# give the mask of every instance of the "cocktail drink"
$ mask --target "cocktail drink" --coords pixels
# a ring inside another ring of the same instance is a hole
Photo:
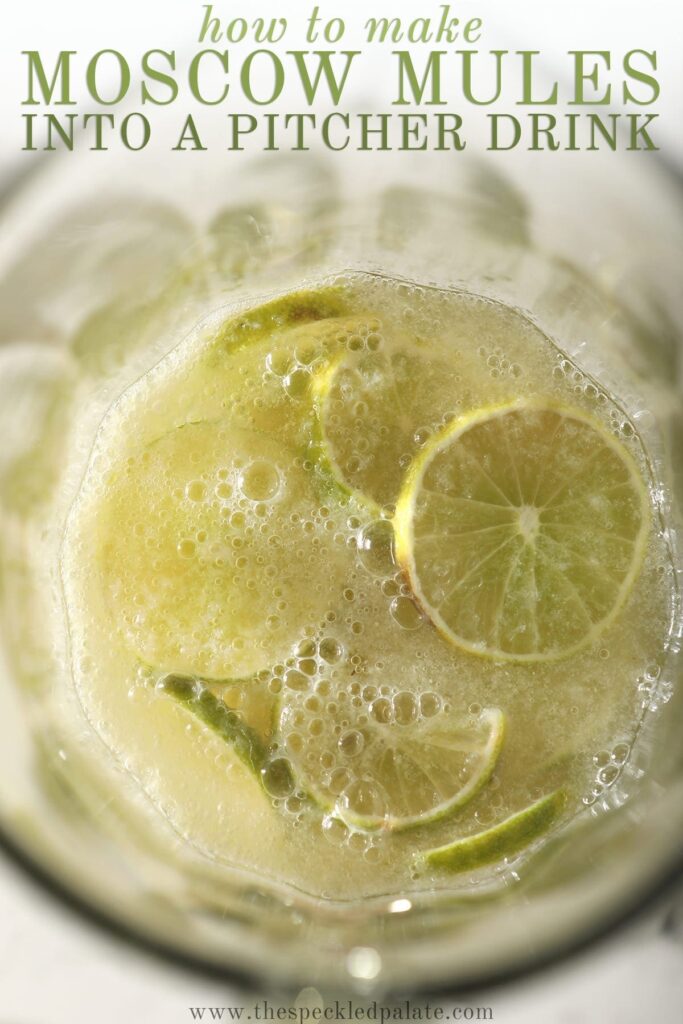
[[[592,800],[595,779],[614,781],[627,761],[639,727],[638,680],[657,667],[671,617],[670,558],[653,503],[650,465],[635,428],[616,401],[518,311],[466,293],[432,289],[380,276],[346,274],[307,292],[292,293],[202,327],[120,397],[102,424],[80,492],[69,515],[61,561],[75,683],[88,716],[184,839],[214,858],[327,898],[350,900],[432,886],[477,885],[504,858],[522,857]]]
[[[322,949],[383,948],[386,916],[400,914],[407,942],[479,923],[518,891],[531,916],[537,895],[581,874],[569,851],[634,805],[657,760],[654,723],[673,692],[680,623],[671,486],[676,408],[667,369],[647,374],[649,336],[576,267],[535,251],[502,183],[465,222],[453,254],[434,242],[438,220],[455,230],[463,209],[417,191],[390,189],[359,208],[326,200],[308,212],[312,220],[254,207],[230,208],[214,218],[201,244],[176,215],[145,212],[155,244],[138,254],[132,238],[107,256],[104,293],[64,331],[63,358],[24,370],[10,351],[8,380],[32,380],[24,408],[43,424],[3,477],[6,588],[3,612],[12,666],[33,707],[50,806],[64,800],[120,850],[157,898],[149,914],[155,936],[166,927],[177,949],[188,914],[236,923],[226,948],[214,925],[186,939],[199,956],[235,963],[244,919],[268,933],[271,917]],[[337,242],[352,236],[374,203],[379,210],[372,260]],[[8,276],[7,295],[37,274],[41,264],[31,261]],[[285,961],[276,974],[307,980],[301,950]],[[474,935],[471,974],[480,973],[487,939]],[[75,311],[75,297],[47,289],[52,308]],[[297,245],[291,262],[276,236],[283,223]],[[338,980],[326,961],[312,976]],[[389,984],[400,987],[401,951]]]

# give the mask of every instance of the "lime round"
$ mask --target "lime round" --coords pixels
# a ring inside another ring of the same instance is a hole
[[[343,555],[315,517],[318,502],[310,477],[291,451],[265,435],[223,422],[202,422],[182,426],[143,448],[114,469],[98,502],[95,520],[97,558],[109,607],[125,639],[138,657],[158,670],[221,679],[248,678],[285,657],[305,628],[316,625],[341,584]]]
[[[424,442],[458,407],[459,377],[454,369],[417,344],[390,347],[386,343],[375,351],[342,352],[315,376],[313,386],[321,464],[345,491],[353,494],[376,511],[395,502],[407,467]]]
[[[648,490],[633,458],[602,424],[578,410],[529,401],[480,410],[447,426],[419,455],[406,476],[395,516],[396,554],[408,575],[417,600],[443,635],[460,648],[497,659],[541,661],[567,656],[591,643],[617,617],[643,564],[650,515]]]

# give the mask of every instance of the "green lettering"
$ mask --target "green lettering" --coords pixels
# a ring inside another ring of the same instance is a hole
[[[70,58],[75,55],[77,51],[60,51],[52,77],[49,82],[39,51],[21,51],[28,59],[28,97],[22,105],[38,105],[41,100],[35,98],[35,84],[39,87],[42,97],[42,102],[48,104],[53,102],[53,96],[59,83],[59,94],[60,98],[54,101],[56,105],[74,105],[76,101],[70,98]]]
[[[447,51],[431,51],[429,55],[421,82],[418,78],[410,51],[392,51],[399,60],[399,99],[394,101],[394,105],[409,105],[411,100],[406,98],[406,83],[412,95],[412,103],[421,104],[426,93],[429,88],[430,99],[424,100],[428,105],[442,105],[446,102],[441,97],[441,59]]]

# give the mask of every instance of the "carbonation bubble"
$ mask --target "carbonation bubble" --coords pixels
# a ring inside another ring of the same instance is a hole
[[[328,815],[323,819],[322,830],[324,836],[328,842],[335,846],[343,846],[347,841],[349,834],[349,829],[339,818],[332,815]]]
[[[307,393],[310,381],[310,372],[300,368],[295,370],[284,378],[284,386],[287,393],[291,398],[300,399],[304,397]]]
[[[390,607],[390,611],[393,618],[402,629],[410,631],[420,628],[423,624],[424,619],[419,609],[411,598],[406,596],[398,596],[392,600]]]
[[[615,745],[612,752],[612,756],[615,763],[622,766],[628,759],[630,751],[630,747],[628,743],[624,742],[620,742]]]
[[[243,469],[239,477],[239,484],[242,494],[251,501],[260,502],[272,500],[277,496],[281,485],[281,478],[277,467],[270,463],[262,460],[256,460]]]
[[[417,719],[419,712],[419,706],[418,701],[415,695],[406,691],[396,693],[392,701],[393,709],[393,716],[396,723],[402,725],[407,725],[413,722]]]
[[[186,494],[189,500],[195,502],[202,502],[206,496],[207,490],[206,486],[202,480],[196,480],[188,484],[186,488]]]
[[[357,540],[357,548],[360,562],[369,573],[378,576],[385,576],[394,570],[394,539],[393,528],[388,521],[381,519],[368,524],[359,534]]]
[[[424,718],[429,718],[435,716],[441,710],[442,704],[441,698],[436,694],[431,692],[427,692],[420,695],[420,712]]]
[[[338,802],[341,811],[352,814],[355,819],[361,819],[365,816],[372,818],[380,818],[386,815],[388,806],[386,794],[381,785],[371,778],[359,778],[352,780],[341,793]]]
[[[620,770],[618,766],[614,764],[610,764],[599,771],[598,776],[600,782],[607,786],[611,785],[618,777],[620,773]]]
[[[309,678],[301,672],[296,669],[291,669],[285,674],[284,681],[287,688],[296,691],[304,691],[308,689],[310,684]]]
[[[358,730],[353,729],[345,732],[339,737],[338,744],[339,749],[342,754],[348,757],[354,757],[359,755],[362,751],[365,745],[365,739],[362,733]]]
[[[263,768],[261,774],[264,787],[271,796],[279,798],[287,797],[293,792],[294,784],[290,762],[284,758],[276,758]]]
[[[331,637],[326,637],[321,640],[319,647],[320,657],[328,664],[335,664],[340,661],[343,654],[343,649],[340,643]]]

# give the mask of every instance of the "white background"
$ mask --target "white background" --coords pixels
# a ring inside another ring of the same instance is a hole
[[[188,1006],[242,1004],[247,997],[220,985],[153,961],[81,923],[37,890],[11,866],[0,862],[0,1024],[172,1024],[189,1021]],[[642,923],[580,958],[527,982],[476,995],[475,1002],[492,1007],[498,1024],[678,1024],[683,1018],[683,945],[661,929],[670,901]],[[679,128],[683,111],[683,5],[675,0],[572,0],[571,4],[544,0],[456,0],[452,8],[459,17],[480,15],[485,23],[484,48],[505,46],[541,49],[549,59],[572,49],[608,49],[618,54],[635,47],[658,50],[661,89],[659,134],[665,157],[683,167],[683,134]],[[1,15],[0,176],[25,166],[33,157],[21,154],[20,104],[25,86],[25,70],[20,57],[21,49],[38,49],[47,53],[70,48],[89,55],[104,47],[118,48],[133,57],[151,47],[193,46],[201,16],[200,0],[119,0],[109,5],[89,0],[37,0],[11,3],[3,0]],[[438,13],[438,4],[420,0],[360,0],[330,3],[320,0],[321,11],[358,23],[368,16]],[[272,13],[302,20],[309,2],[286,0],[281,3],[216,0],[215,13],[227,18]]]

